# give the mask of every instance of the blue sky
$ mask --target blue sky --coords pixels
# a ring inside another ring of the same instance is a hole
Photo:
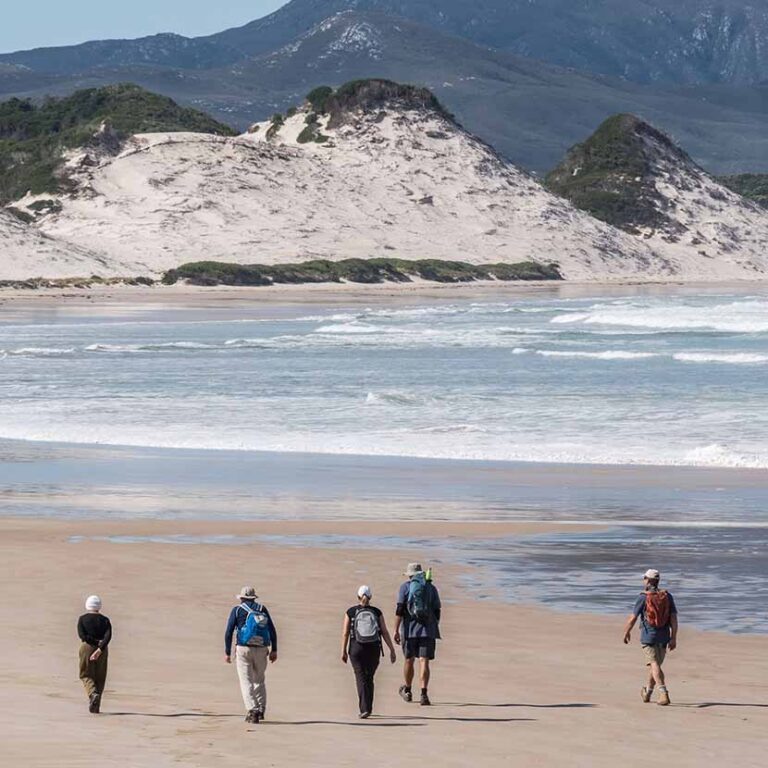
[[[190,36],[207,34],[246,23],[262,16],[284,4],[287,0],[226,0],[222,2],[195,0],[34,0],[30,2],[14,2],[11,8],[3,8],[0,26],[0,53],[44,46],[74,44],[88,40],[110,38],[131,38],[161,32],[174,32]]]

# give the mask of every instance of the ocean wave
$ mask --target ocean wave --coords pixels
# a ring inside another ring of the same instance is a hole
[[[724,364],[747,365],[761,364],[768,363],[768,355],[752,353],[690,353],[678,353],[671,356],[680,362],[699,363],[715,363]]]
[[[618,326],[650,329],[712,331],[735,333],[768,333],[768,300],[749,300],[711,305],[692,305],[662,306],[653,304],[597,305],[586,311],[556,316],[549,321],[554,324]]]
[[[768,470],[768,454],[750,454],[715,444],[682,451],[660,451],[654,446],[629,450],[622,445],[613,446],[591,442],[566,447],[541,443],[526,445],[497,445],[485,429],[471,424],[457,424],[414,430],[383,439],[381,435],[298,434],[247,436],[232,428],[228,434],[209,435],[200,425],[186,431],[158,433],[156,429],[130,430],[126,424],[117,432],[111,427],[85,429],[80,425],[59,427],[55,430],[0,426],[0,438],[79,445],[95,445],[192,450],[322,454],[462,461],[477,461],[604,466],[635,466],[700,467],[725,469]]]
[[[749,454],[738,452],[720,444],[715,443],[705,446],[698,447],[686,453],[683,459],[683,463],[689,463],[695,466],[704,466],[734,468],[749,468],[760,469],[768,467],[768,457],[755,454]]]
[[[400,391],[385,391],[381,392],[368,392],[365,399],[366,404],[371,405],[391,404],[402,405],[414,405],[424,402],[424,398],[411,393]]]
[[[590,359],[610,361],[614,360],[621,361],[646,359],[660,357],[660,354],[649,352],[635,352],[619,350],[609,350],[598,352],[574,351],[536,350],[536,354],[545,357],[573,358],[582,359]]]
[[[70,355],[76,352],[76,348],[71,347],[61,348],[35,347],[23,347],[18,349],[5,351],[6,355],[17,356],[42,357],[54,357]]]
[[[335,324],[320,326],[313,333],[330,335],[365,334],[386,333],[389,329],[385,327],[379,327],[358,322],[348,322],[350,323]]]

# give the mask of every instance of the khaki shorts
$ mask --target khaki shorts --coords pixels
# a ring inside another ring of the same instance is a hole
[[[646,659],[646,665],[649,666],[654,662],[658,663],[660,667],[664,662],[667,650],[667,646],[664,644],[656,644],[652,645],[641,645]]]

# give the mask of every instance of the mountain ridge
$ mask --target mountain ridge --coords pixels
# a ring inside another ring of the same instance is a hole
[[[285,109],[315,85],[324,82],[334,86],[359,77],[378,77],[417,83],[431,89],[462,122],[518,164],[535,171],[549,170],[569,147],[611,113],[628,111],[639,113],[683,142],[698,161],[719,174],[768,171],[768,87],[704,86],[687,87],[645,86],[565,69],[490,48],[422,24],[375,12],[348,11],[327,17],[278,49],[212,69],[184,69],[148,64],[118,65],[113,61],[76,74],[52,74],[0,65],[0,94],[39,97],[45,94],[64,95],[81,88],[128,80],[167,95],[183,104],[204,110],[242,130],[254,120]]]

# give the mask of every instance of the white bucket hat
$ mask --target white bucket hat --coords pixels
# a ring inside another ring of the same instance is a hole
[[[256,593],[255,587],[251,586],[243,586],[237,596],[237,598],[245,600],[252,600],[257,598],[258,596]]]
[[[100,611],[102,607],[102,601],[100,597],[96,595],[91,595],[86,599],[85,604],[85,608],[87,611],[96,612]]]

